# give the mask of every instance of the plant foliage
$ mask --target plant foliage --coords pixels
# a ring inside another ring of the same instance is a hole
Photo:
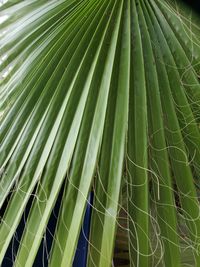
[[[0,6],[0,73],[0,205],[6,209],[2,212],[0,230],[0,262],[2,262],[22,217],[28,201],[33,199],[17,254],[13,259],[14,267],[29,267],[33,265],[38,250],[47,230],[47,224],[59,194],[64,187],[51,252],[48,259],[50,267],[67,267],[72,265],[89,193],[94,191],[94,200],[89,245],[88,266],[106,267],[111,265],[115,243],[116,229],[123,229],[128,239],[130,266],[158,266],[175,267],[182,266],[181,251],[190,249],[194,266],[200,266],[200,218],[198,196],[200,173],[200,85],[199,81],[200,65],[200,30],[197,24],[198,18],[194,16],[190,10],[178,2],[161,0],[15,0],[6,2]],[[121,223],[120,214],[125,217],[126,223]]]

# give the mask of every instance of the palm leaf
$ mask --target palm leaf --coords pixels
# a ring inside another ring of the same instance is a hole
[[[59,195],[62,199],[50,253],[48,257],[49,266],[72,266],[89,194],[93,190],[94,200],[89,241],[88,266],[109,266],[124,258],[124,265],[130,262],[130,266],[182,266],[184,250],[189,248],[189,254],[193,265],[199,266],[200,224],[198,194],[200,171],[200,131],[199,127],[200,107],[200,85],[198,76],[200,72],[200,30],[197,25],[199,18],[180,2],[159,0],[100,0],[41,0],[22,1],[8,1],[0,6],[0,46],[1,52],[0,67],[0,204],[2,211],[0,230],[0,263],[4,261],[8,248],[11,243],[29,202],[31,206],[17,253],[13,260],[14,266],[33,266],[37,254],[47,229],[49,219],[52,213]]]

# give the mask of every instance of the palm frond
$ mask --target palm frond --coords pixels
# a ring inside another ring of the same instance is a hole
[[[63,190],[57,223],[50,254],[48,258],[49,266],[72,266],[89,194],[94,191],[94,200],[89,241],[88,266],[108,266],[116,264],[116,259],[124,258],[126,265],[129,261],[131,266],[182,266],[184,248],[190,247],[193,263],[199,266],[200,222],[198,197],[200,172],[200,62],[200,29],[197,25],[199,18],[180,2],[159,0],[52,0],[8,1],[0,6],[0,52],[0,206],[2,210],[0,230],[0,264],[4,260],[6,253],[26,208],[27,203],[31,201],[31,206],[17,253],[13,265],[32,267],[47,228],[48,222],[60,193]],[[116,231],[117,240],[115,252]]]

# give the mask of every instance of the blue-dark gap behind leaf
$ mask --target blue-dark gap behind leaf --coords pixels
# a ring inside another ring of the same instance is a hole
[[[92,191],[88,199],[88,202],[85,213],[85,216],[82,228],[80,235],[76,253],[73,265],[73,267],[85,267],[87,263],[88,246],[88,242],[90,230],[90,225],[92,208],[93,200],[93,193]]]
[[[53,236],[55,232],[57,220],[62,199],[64,188],[64,184],[61,189],[57,200],[54,208],[50,217],[45,235],[45,239],[43,239],[40,245],[33,267],[43,266],[44,267],[48,267],[48,256],[50,252],[53,240]],[[87,260],[88,242],[90,227],[90,223],[93,198],[92,192],[89,198],[89,203],[86,209],[84,221],[79,240],[75,257],[73,267],[85,267]],[[23,215],[18,227],[12,239],[8,248],[1,267],[12,267],[18,250],[20,242],[23,232],[34,197],[34,193],[36,189],[35,189],[30,197]],[[5,202],[5,205],[1,212],[1,216],[5,211],[6,207],[6,203],[8,203],[11,195],[9,195]]]
[[[53,239],[52,235],[54,234],[58,215],[64,189],[64,184],[61,189],[57,200],[54,208],[50,217],[45,235],[45,247],[44,244],[44,238],[42,241],[35,260],[33,267],[44,266],[42,267],[47,267],[48,265],[48,255],[50,252],[51,247]],[[18,250],[20,242],[28,215],[31,207],[34,196],[34,193],[36,189],[34,189],[33,193],[30,197],[21,220],[13,237],[8,248],[1,267],[11,267],[13,266],[13,262],[15,259],[16,254]]]
[[[36,190],[36,186],[34,190],[33,189],[33,194],[31,195],[27,204],[24,212],[20,222],[10,243],[6,253],[1,267],[12,267],[19,247],[21,236],[22,238],[23,231],[28,215],[30,209],[34,196],[33,196]],[[6,209],[12,195],[12,189],[10,193],[4,202],[1,212],[2,216],[5,213]]]

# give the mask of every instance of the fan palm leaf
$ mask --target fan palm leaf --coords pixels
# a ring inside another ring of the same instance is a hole
[[[200,266],[200,223],[198,195],[200,172],[200,84],[199,80],[200,66],[200,30],[196,23],[200,20],[188,8],[179,2],[158,0],[63,0],[4,1],[0,8],[0,75],[0,206],[2,210],[0,230],[0,264],[4,261],[6,253],[29,202],[31,206],[17,253],[13,259],[13,266],[33,266],[38,251],[47,230],[48,222],[60,194],[62,199],[58,214],[56,229],[53,234],[53,241],[48,259],[49,266],[72,266],[89,194],[93,190],[94,198],[89,241],[88,266],[110,266],[113,262],[116,233],[118,228],[117,241],[121,233],[126,248],[124,254],[118,251],[116,258],[121,257],[130,261],[130,266],[182,266],[182,251],[189,247],[191,251],[193,266]]]

